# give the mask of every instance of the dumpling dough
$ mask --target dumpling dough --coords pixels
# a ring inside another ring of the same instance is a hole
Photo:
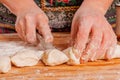
[[[29,66],[33,66],[37,64],[39,61],[39,57],[37,57],[37,54],[36,56],[35,51],[29,50],[23,50],[25,51],[20,51],[16,53],[17,54],[12,57],[11,58],[12,63],[16,66],[19,67]]]
[[[35,54],[38,58],[40,61],[43,55],[44,51],[38,51],[36,52],[35,53]]]
[[[69,62],[68,60],[67,64],[72,65],[76,65],[80,64],[80,59],[77,59],[75,56],[75,54],[78,54],[78,50],[72,47],[70,47],[62,51],[67,55],[68,59],[69,57]]]
[[[56,49],[48,49],[48,51],[47,49],[43,55],[42,60],[45,64],[46,65],[52,66],[59,65],[68,61],[69,60],[67,56],[62,52]]]
[[[0,56],[0,73],[7,73],[11,68],[11,62],[9,57],[7,56]]]
[[[114,55],[113,53],[112,58],[120,58],[120,45],[117,44],[117,46],[115,48]]]
[[[76,65],[80,64],[80,59],[77,59],[75,56],[76,53],[77,55],[78,51],[78,50],[72,47],[70,47],[62,51],[68,56],[69,60],[67,63],[67,64],[72,65]],[[113,56],[112,54],[111,58],[120,58],[120,45],[117,44],[116,48],[115,46],[115,50],[113,54],[112,52]],[[104,55],[103,57],[99,58],[101,59],[105,59]]]

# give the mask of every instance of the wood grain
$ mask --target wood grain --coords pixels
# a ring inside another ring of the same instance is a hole
[[[41,62],[38,63],[38,65],[31,67],[26,67],[22,68],[12,67],[12,69],[6,74],[0,74],[0,80],[120,80],[120,59],[113,59],[108,61],[100,60],[96,62],[89,62],[85,64],[81,64],[77,66],[70,66],[65,64],[57,66],[52,67],[48,66],[43,66],[45,65]],[[68,41],[70,38],[68,33],[54,33],[53,35],[55,36],[54,43],[54,45],[60,49],[63,49],[67,47],[69,42]],[[15,34],[1,34],[0,36],[0,40],[3,41],[13,41],[20,40],[18,36]]]

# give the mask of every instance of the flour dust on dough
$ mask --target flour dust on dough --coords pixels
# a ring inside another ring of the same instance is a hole
[[[68,58],[63,52],[56,49],[49,49],[45,51],[43,55],[42,60],[45,64],[46,65],[53,66],[62,64],[68,61],[69,59]]]
[[[116,45],[114,53],[111,58],[120,58],[120,45],[118,43],[117,46]]]
[[[11,64],[10,57],[6,56],[0,56],[0,73],[7,73],[11,68]]]
[[[31,66],[32,66],[36,65],[39,61],[39,57],[37,56],[35,51],[31,50],[24,50],[22,51],[18,51],[15,55],[11,57],[11,60],[14,65],[18,67]]]
[[[72,65],[76,65],[80,64],[80,59],[77,59],[75,56],[76,53],[77,55],[78,51],[78,50],[72,47],[70,47],[62,51],[68,56],[69,60],[67,63],[67,64]],[[115,48],[115,49],[114,53],[111,53],[111,59],[116,58],[120,58],[120,45],[117,44]],[[105,59],[105,55],[99,58],[97,59]]]
[[[63,49],[63,53],[65,53],[69,59],[67,63],[67,64],[72,65],[76,65],[80,64],[80,59],[79,58],[77,59],[75,55],[76,54],[78,54],[78,50],[72,47],[70,47],[68,48],[64,50]]]
[[[0,56],[12,56],[18,51],[25,48],[24,47],[24,46],[20,44],[23,44],[23,42],[19,41],[13,42],[15,41],[9,41],[7,42],[3,41],[5,42],[1,41],[0,44]]]

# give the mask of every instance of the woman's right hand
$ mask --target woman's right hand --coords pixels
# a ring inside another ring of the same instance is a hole
[[[30,43],[35,43],[37,41],[36,34],[36,29],[37,29],[39,33],[43,36],[46,42],[51,42],[53,39],[53,37],[50,30],[48,23],[48,18],[45,14],[40,8],[36,7],[32,7],[29,9],[27,9],[23,11],[18,14],[17,13],[17,18],[15,26],[16,30],[17,31],[19,36],[21,39]]]
[[[35,44],[37,42],[36,33],[36,28],[41,35],[42,35],[45,40],[45,42],[51,42],[53,41],[53,37],[51,33],[51,31],[48,24],[49,22],[48,18],[44,12],[35,4],[34,0],[13,0],[9,1],[7,0],[3,0],[3,4],[4,2],[6,6],[7,4],[6,8],[7,6],[17,17],[16,23],[15,24],[15,28],[20,38],[25,41],[29,43]]]

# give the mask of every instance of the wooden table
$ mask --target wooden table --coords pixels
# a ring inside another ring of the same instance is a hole
[[[65,64],[57,66],[52,67],[48,66],[43,66],[45,65],[41,63],[43,62],[39,62],[38,65],[31,67],[26,67],[22,68],[12,67],[12,69],[6,74],[0,74],[0,80],[120,80],[120,59],[112,59],[114,60],[106,61],[100,60],[96,62],[89,62],[85,64],[81,64],[77,66],[69,66]],[[69,34],[65,33],[54,33],[55,38],[54,42],[54,46],[55,45],[61,49],[63,49],[67,47],[68,41],[70,39]],[[0,35],[0,40],[4,40],[8,41],[13,40],[20,40],[16,34],[2,34],[4,35]]]

